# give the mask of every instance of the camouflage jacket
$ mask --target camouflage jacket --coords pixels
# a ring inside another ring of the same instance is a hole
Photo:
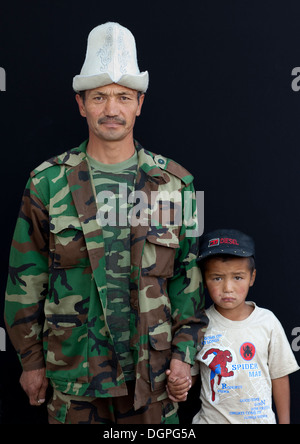
[[[82,145],[45,162],[32,172],[25,190],[12,244],[5,307],[5,321],[10,338],[19,355],[24,370],[32,370],[46,366],[46,373],[54,387],[60,391],[74,395],[99,397],[122,396],[127,394],[126,383],[114,349],[114,344],[106,320],[106,287],[105,256],[102,230],[96,218],[97,206],[86,157],[86,141]],[[135,408],[166,398],[165,373],[172,357],[192,364],[207,322],[205,314],[200,272],[196,264],[197,237],[186,237],[186,227],[182,224],[164,226],[149,216],[154,210],[149,203],[137,209],[138,217],[144,217],[147,223],[131,224],[130,325],[130,344],[134,359],[136,375]],[[144,192],[150,199],[152,191],[193,191],[192,176],[183,168],[173,161],[145,150],[136,142],[138,165],[135,190]],[[179,202],[172,204],[171,219]]]

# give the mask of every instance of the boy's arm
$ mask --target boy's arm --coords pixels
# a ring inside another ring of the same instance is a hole
[[[290,392],[289,375],[272,380],[272,386],[273,398],[275,403],[278,419],[279,424],[290,424]]]

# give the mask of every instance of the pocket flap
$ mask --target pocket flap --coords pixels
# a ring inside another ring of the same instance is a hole
[[[78,218],[74,216],[59,216],[56,218],[52,218],[50,224],[50,231],[55,234],[57,234],[65,230],[70,229],[82,230],[82,228],[80,222]]]
[[[175,227],[162,228],[160,229],[156,228],[149,231],[148,231],[146,240],[152,244],[172,248],[177,248],[179,247],[179,243],[178,234],[179,230],[178,226],[173,226]]]

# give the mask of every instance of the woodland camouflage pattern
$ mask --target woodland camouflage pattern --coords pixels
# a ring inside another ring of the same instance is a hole
[[[130,347],[130,270],[130,226],[128,215],[133,205],[129,202],[128,195],[134,191],[134,185],[136,177],[137,163],[137,154],[121,164],[100,166],[95,160],[88,157],[95,191],[98,210],[97,214],[98,222],[102,226],[105,250],[106,268],[107,300],[106,321],[112,335],[117,356],[122,368],[126,381],[135,379],[134,364],[132,353]],[[108,200],[103,196],[109,196]]]
[[[12,244],[5,307],[6,326],[12,342],[18,353],[24,370],[31,370],[46,367],[46,373],[55,389],[70,395],[97,397],[123,396],[128,393],[120,364],[116,356],[114,343],[107,324],[107,291],[103,232],[96,219],[97,208],[86,158],[86,141],[82,145],[45,162],[32,172],[25,190]],[[135,408],[167,398],[165,387],[165,372],[169,367],[170,359],[174,358],[193,364],[197,346],[201,341],[207,322],[205,314],[200,272],[196,264],[197,239],[185,236],[186,226],[163,226],[158,224],[139,224],[131,227],[130,320],[130,343],[134,358],[136,378],[135,397]],[[151,191],[193,190],[192,177],[186,170],[173,161],[150,153],[136,143],[138,155],[138,167],[135,189],[144,191],[151,201]],[[139,217],[149,218],[154,209],[147,205]],[[178,206],[175,201],[173,215]]]

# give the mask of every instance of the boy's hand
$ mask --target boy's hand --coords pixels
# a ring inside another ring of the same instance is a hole
[[[192,384],[191,379],[190,369],[190,365],[182,362],[178,360],[173,359],[170,364],[170,369],[166,371],[168,377],[167,388],[168,395],[171,400],[175,402],[185,401],[187,398],[188,391],[191,387]]]

